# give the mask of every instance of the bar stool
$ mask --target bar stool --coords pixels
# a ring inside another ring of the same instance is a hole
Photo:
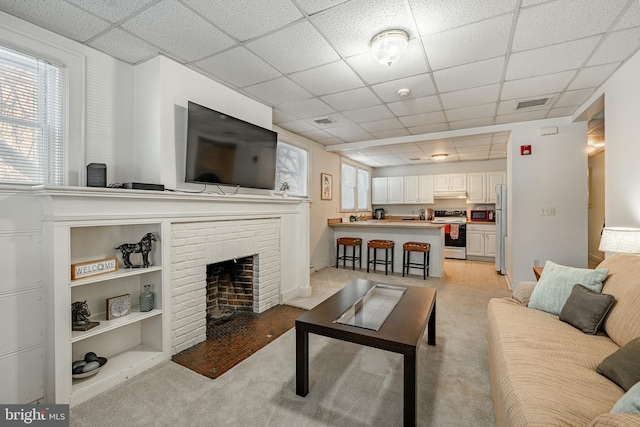
[[[338,268],[339,260],[342,259],[343,261],[343,267],[347,268],[346,267],[346,261],[349,260],[352,262],[352,269],[355,270],[355,263],[357,259],[361,269],[361,260],[362,240],[361,238],[347,237],[337,238],[336,268]],[[352,255],[347,255],[347,246],[352,246]],[[340,246],[343,246],[343,256],[340,256]],[[358,247],[358,256],[356,256],[356,247]]]
[[[423,280],[425,280],[428,274],[429,270],[429,260],[430,244],[421,242],[406,242],[403,246],[403,269],[402,276],[405,277],[405,268],[407,276],[409,273],[409,269],[410,267],[424,270],[423,271]],[[423,252],[423,263],[414,263],[410,262],[410,256],[411,252]]]
[[[394,261],[394,241],[388,240],[380,240],[377,239],[368,241],[367,245],[368,249],[367,254],[367,272],[369,272],[370,263],[374,265],[373,266],[374,272],[376,269],[376,264],[385,264],[385,275],[389,274],[388,273],[388,266],[391,265],[391,272],[393,273],[394,269],[393,265]],[[377,249],[385,249],[385,260],[377,260]],[[373,261],[370,261],[370,250],[373,249]],[[391,261],[389,261],[389,249],[391,252]]]

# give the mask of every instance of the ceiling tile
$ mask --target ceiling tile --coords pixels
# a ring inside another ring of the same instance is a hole
[[[488,117],[492,117],[495,113],[496,103],[489,104],[479,105],[476,106],[454,109],[447,110],[447,118],[451,121],[455,121],[475,119],[479,118]]]
[[[353,121],[357,123],[367,122],[375,120],[380,120],[389,118],[393,118],[394,116],[385,105],[377,105],[372,107],[368,107],[361,109],[349,111],[345,111],[343,114]]]
[[[141,0],[137,1],[125,0],[112,0],[106,1],[84,0],[66,0],[86,10],[91,12],[100,17],[114,23],[118,22],[125,18],[146,7],[156,0]]]
[[[135,64],[153,57],[160,51],[157,48],[117,27],[115,27],[98,37],[88,44],[90,46],[116,58],[131,64]]]
[[[454,144],[452,140],[436,140],[422,143],[418,143],[418,145],[425,154],[429,156],[436,153],[443,153],[450,154],[455,153],[455,148]]]
[[[506,76],[507,80],[512,80],[559,72],[573,69],[577,69],[583,64],[598,42],[599,37],[590,37],[590,38],[573,41],[522,52],[512,54],[510,57]]]
[[[15,1],[7,0],[2,0],[0,3],[0,10],[32,23],[50,30],[71,39],[83,42],[105,30],[111,25],[100,19],[69,3],[57,1],[29,1],[19,0]]]
[[[387,131],[391,130],[404,129],[404,127],[397,118],[389,118],[391,119],[380,120],[369,122],[359,124],[364,129],[369,132],[376,132]]]
[[[467,137],[459,137],[454,140],[455,147],[458,148],[479,147],[490,146],[492,142],[492,137],[489,133],[488,135],[477,136]]]
[[[314,130],[301,132],[298,132],[298,134],[306,138],[316,141],[321,141],[325,139],[332,138],[334,137],[323,130],[319,130],[318,129]]]
[[[498,115],[496,118],[496,124],[500,124],[532,120],[542,119],[546,117],[547,111],[545,110],[539,110],[535,111],[522,112],[513,114]]]
[[[378,63],[373,58],[370,52],[368,52],[345,59],[361,77],[368,83],[372,85],[378,83],[394,80],[425,73],[428,70],[421,43],[419,39],[410,40],[406,54],[396,63],[390,66]]]
[[[442,70],[433,73],[437,87],[440,92],[447,92],[492,84],[500,82],[504,66],[504,57],[500,57]]]
[[[636,2],[634,1],[627,10],[618,23],[614,26],[613,30],[616,31],[622,29],[638,26],[640,22],[640,2]]]
[[[446,122],[445,114],[441,111],[435,111],[437,112],[428,113],[416,114],[418,115],[404,116],[400,117],[400,121],[407,127],[411,127],[426,126]]]
[[[353,110],[379,104],[382,102],[379,99],[369,88],[364,87],[362,88],[354,89],[321,97],[321,99],[332,107],[339,111]]]
[[[438,132],[446,131],[450,130],[448,123],[441,123],[439,124],[424,126],[409,127],[408,129],[411,134],[415,135],[431,133]]]
[[[497,144],[506,144],[508,141],[510,136],[510,132],[497,132],[493,134],[492,138],[492,142],[494,145]]]
[[[318,130],[316,127],[304,120],[299,119],[292,121],[282,123],[278,125],[293,132],[299,132],[314,131]]]
[[[513,41],[513,51],[520,51],[578,39],[605,32],[613,22],[628,0],[588,0],[588,8],[585,0],[563,0],[550,2],[538,6],[524,9],[520,11]]]
[[[286,113],[277,109],[272,109],[273,122],[277,124],[298,119],[296,118],[298,117],[292,114]]]
[[[570,80],[577,74],[574,70],[517,80],[508,81],[504,83],[501,96],[501,100],[522,99],[532,97],[537,97],[541,94],[552,93],[558,93],[565,89]]]
[[[304,11],[310,15],[314,14],[318,12],[340,4],[345,2],[349,0],[297,0],[298,5],[303,8]]]
[[[554,107],[556,108],[581,105],[584,102],[594,93],[595,89],[593,88],[587,88],[589,89],[584,89],[569,91],[565,92],[555,104]]]
[[[401,154],[404,156],[414,156],[423,154],[421,150],[416,143],[409,143],[405,144],[396,144],[389,147],[394,153]]]
[[[461,161],[475,161],[488,160],[489,158],[489,151],[484,151],[482,152],[458,153],[458,155]]]
[[[194,65],[213,75],[222,80],[239,87],[243,87],[273,79],[281,75],[280,73],[261,59],[244,47],[237,47],[224,52],[194,63]]]
[[[463,27],[432,35],[423,38],[423,43],[431,69],[436,70],[505,55],[509,44],[513,15],[506,15]]]
[[[335,110],[322,101],[316,98],[293,101],[277,105],[276,109],[289,113],[302,118],[318,117],[327,115],[335,112]]]
[[[589,66],[610,63],[620,62],[625,60],[626,58],[637,50],[640,43],[640,27],[634,28],[613,33],[606,36],[603,42],[598,48],[594,55],[590,59],[587,65]]]
[[[619,65],[617,62],[612,64],[608,64],[585,68],[581,69],[575,78],[567,88],[571,90],[574,89],[591,88],[598,87],[616,70]]]
[[[346,124],[346,125],[329,128],[324,130],[327,132],[337,137],[342,138],[355,135],[359,135],[365,133],[366,133],[361,127],[355,124]]]
[[[500,88],[500,84],[496,84],[458,91],[450,92],[441,94],[441,98],[443,105],[446,109],[450,109],[466,107],[476,105],[485,104],[497,101],[498,95]]]
[[[324,95],[339,92],[364,86],[363,82],[344,61],[339,61],[289,75],[291,79],[314,95]]]
[[[248,48],[283,73],[291,73],[336,61],[340,58],[333,49],[308,21],[302,21],[279,31],[262,37],[246,44]]]
[[[437,111],[441,109],[437,96],[429,96],[427,97],[417,98],[400,101],[387,104],[391,111],[398,116],[406,116]]]
[[[344,143],[345,142],[340,139],[335,137],[330,137],[332,138],[324,139],[322,140],[322,144],[326,146],[340,144]]]
[[[176,57],[183,58],[188,61],[193,61],[216,53],[233,45],[234,41],[194,12],[175,0],[165,0],[156,4],[122,24],[122,27],[144,40],[162,48]]]
[[[222,30],[241,41],[245,41],[269,32],[304,17],[290,0],[271,0],[267,1],[235,0],[231,2],[203,0],[182,0],[187,4]],[[248,9],[252,13],[247,13]]]
[[[396,137],[407,136],[411,135],[406,129],[402,128],[403,129],[397,129],[386,131],[384,131],[372,132],[372,135],[378,139],[394,138]]]
[[[371,39],[380,32],[390,29],[401,29],[408,32],[411,39],[417,36],[413,18],[410,13],[404,0],[352,0],[312,16],[311,19],[318,29],[344,58],[363,53],[369,53],[369,47]]]
[[[433,85],[432,79],[430,74],[427,73],[377,84],[372,86],[372,88],[377,95],[385,102],[392,102],[404,99],[416,98],[434,94],[435,92]],[[400,97],[397,93],[397,91],[402,88],[410,89],[410,94],[405,97]]]
[[[577,106],[571,106],[569,107],[554,108],[550,110],[550,111],[547,115],[548,118],[561,117],[569,116],[573,114],[577,108]]]
[[[244,88],[247,92],[261,99],[269,105],[273,106],[293,101],[311,98],[312,95],[284,76],[270,81],[261,83]],[[296,113],[282,108],[286,112]]]
[[[466,120],[454,121],[450,121],[449,124],[452,130],[461,129],[479,127],[493,125],[495,120],[491,117],[492,118],[482,118]]]
[[[415,0],[410,0],[409,2],[413,11],[420,34],[423,36],[443,31],[486,19],[491,17],[513,12],[516,5],[516,0],[496,0],[488,1],[466,0],[437,0],[433,1]]]

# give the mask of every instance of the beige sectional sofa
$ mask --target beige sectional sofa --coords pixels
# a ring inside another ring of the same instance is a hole
[[[496,422],[498,426],[640,426],[640,415],[610,414],[612,407],[626,393],[621,387],[596,371],[599,364],[608,356],[640,335],[640,256],[623,254],[618,254],[608,258],[598,266],[610,270],[601,293],[613,295],[616,301],[608,313],[600,332],[595,335],[589,335],[560,320],[558,316],[529,307],[513,298],[491,299],[488,308],[488,338],[490,371]],[[518,298],[525,303],[527,298]]]

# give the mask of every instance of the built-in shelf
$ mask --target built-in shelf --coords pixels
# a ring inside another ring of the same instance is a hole
[[[146,268],[141,268],[121,269],[111,273],[107,273],[94,276],[87,278],[69,281],[71,287],[84,285],[106,281],[149,273],[162,270],[162,266],[153,266]]]
[[[71,344],[100,334],[124,326],[152,317],[163,314],[161,309],[154,309],[148,312],[140,312],[138,307],[132,307],[131,312],[128,314],[122,317],[110,320],[106,320],[106,314],[103,314],[90,319],[93,321],[100,321],[99,325],[86,331],[72,331]]]

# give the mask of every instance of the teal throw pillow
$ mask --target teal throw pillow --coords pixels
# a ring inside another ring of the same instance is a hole
[[[557,315],[559,315],[575,284],[580,284],[593,291],[599,293],[602,291],[603,282],[608,275],[608,269],[604,268],[594,269],[596,270],[570,267],[564,266],[548,261],[545,264],[542,274],[531,295],[528,307],[537,309]]]
[[[625,393],[618,401],[613,407],[610,412],[617,414],[640,414],[640,382],[638,382]]]

